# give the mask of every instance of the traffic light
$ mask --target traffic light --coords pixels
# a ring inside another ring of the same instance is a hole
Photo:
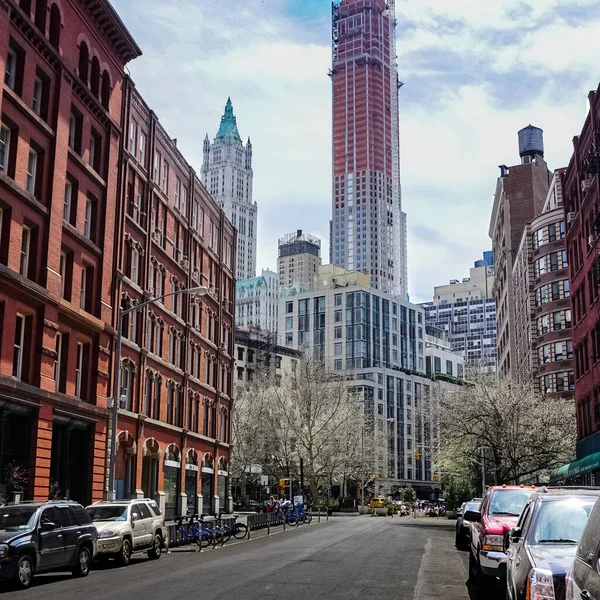
[[[415,460],[419,461],[420,459],[420,451],[419,449],[415,449],[414,454]]]

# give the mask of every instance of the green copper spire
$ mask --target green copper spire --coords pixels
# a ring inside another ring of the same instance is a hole
[[[236,117],[234,116],[232,103],[229,97],[225,108],[225,112],[221,119],[221,123],[216,138],[221,140],[233,138],[236,141],[242,141],[237,126]]]

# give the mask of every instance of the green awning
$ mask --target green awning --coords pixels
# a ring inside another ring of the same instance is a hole
[[[572,479],[580,475],[592,472],[600,469],[600,452],[591,454],[577,461],[567,464],[552,472],[550,476],[550,483],[567,480]]]

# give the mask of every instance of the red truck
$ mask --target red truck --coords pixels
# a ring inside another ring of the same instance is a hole
[[[464,516],[465,520],[472,521],[469,561],[469,573],[471,580],[481,584],[486,577],[503,578],[506,574],[506,569],[508,533],[516,525],[521,512],[531,494],[535,491],[536,487],[514,486],[501,485],[488,488],[479,511],[468,511]]]

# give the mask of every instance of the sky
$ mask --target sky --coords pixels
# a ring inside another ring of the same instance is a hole
[[[409,298],[414,302],[431,301],[434,286],[468,276],[471,265],[492,245],[487,233],[499,164],[519,164],[517,131],[530,123],[544,129],[545,157],[551,170],[567,165],[572,152],[572,137],[580,132],[587,112],[587,94],[598,87],[600,68],[597,58],[600,27],[600,2],[591,0],[396,0],[398,65],[402,86],[400,94],[400,142],[403,209],[408,217]],[[277,268],[277,239],[299,228],[321,238],[324,262],[328,262],[328,239],[331,214],[331,85],[327,73],[331,65],[331,2],[323,0],[111,0],[144,54],[127,66],[138,89],[192,166],[200,173],[204,136],[215,137],[227,98],[231,96],[241,136],[253,140],[254,198],[258,204],[258,268]]]

